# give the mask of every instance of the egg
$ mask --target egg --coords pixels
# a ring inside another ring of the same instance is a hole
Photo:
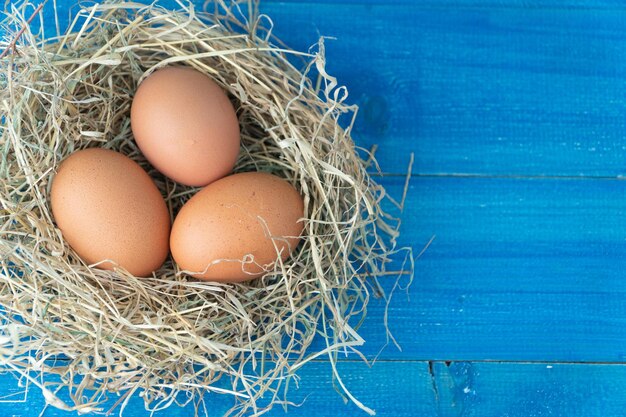
[[[266,268],[271,268],[280,254],[280,259],[285,260],[298,245],[303,228],[304,206],[303,199],[296,189],[283,179],[267,173],[250,172],[231,175],[212,183],[194,195],[180,210],[174,221],[170,238],[170,245],[173,258],[181,269],[190,272],[196,277],[212,281],[233,282],[249,280],[264,274]]]
[[[137,144],[150,163],[163,174],[180,183],[192,186],[204,186],[230,173],[236,163],[240,146],[240,131],[237,115],[225,92],[208,76],[190,67],[166,67],[152,73],[139,86],[131,104],[131,128]]]
[[[135,276],[148,276],[162,265],[169,253],[170,216],[163,197],[150,177],[135,161],[115,151],[98,148],[76,151],[61,163],[52,181],[50,194],[51,208],[56,224],[61,231],[64,239],[85,262],[102,269],[112,269],[119,265]]]

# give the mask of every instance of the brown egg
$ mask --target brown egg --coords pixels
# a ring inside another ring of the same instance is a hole
[[[244,281],[264,274],[263,266],[271,267],[277,259],[277,249],[284,261],[298,244],[303,228],[304,207],[302,198],[296,189],[283,179],[266,173],[250,172],[228,176],[209,185],[195,195],[182,207],[173,224],[170,242],[173,257],[181,269],[192,272],[194,276],[208,280],[229,282]]]
[[[88,265],[108,260],[114,261],[97,264],[98,268],[113,269],[117,264],[136,276],[147,276],[160,267],[168,255],[169,245],[170,218],[164,199],[148,174],[136,163],[122,154],[107,149],[95,148],[75,152],[61,163],[51,185],[51,207],[57,225],[66,241]]]
[[[155,168],[172,179],[183,184],[194,186],[204,186],[230,173],[236,162],[240,145],[240,131],[236,113],[226,94],[210,77],[190,67],[166,67],[155,72],[146,78],[140,85],[133,100],[131,110],[131,126],[136,141],[142,152]]]

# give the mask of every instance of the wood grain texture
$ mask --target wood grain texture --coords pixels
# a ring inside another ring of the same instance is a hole
[[[458,7],[469,8],[521,8],[525,9],[538,8],[543,10],[550,9],[585,9],[589,10],[618,9],[622,9],[624,5],[623,1],[617,0],[553,0],[549,1],[541,0],[289,0],[289,3],[304,4],[310,4],[331,3],[339,7],[347,5],[383,5],[402,7],[409,5],[413,6],[417,5],[421,8],[445,8],[449,9]],[[277,3],[280,4],[287,4],[286,0],[262,0],[263,4]]]
[[[357,398],[362,398],[368,406],[376,410],[378,416],[399,417],[434,416],[437,411],[432,389],[432,382],[428,364],[424,362],[382,362],[371,368],[360,362],[343,362],[339,367],[345,384]],[[345,415],[360,415],[361,411],[353,403],[344,403],[333,387],[329,364],[322,362],[312,362],[301,369],[299,387],[292,381],[288,399],[297,405],[288,406],[287,413],[278,405],[266,416],[308,416],[327,417]],[[0,386],[9,388],[1,388],[2,394],[11,393],[16,397],[20,396],[24,401],[13,403],[3,402],[0,397],[0,415],[8,417],[35,417],[44,409],[45,405],[39,389],[30,384],[26,396],[23,388],[16,387],[15,377],[9,374],[0,374]],[[232,404],[231,397],[214,396],[207,400],[208,416],[221,416]],[[187,417],[193,414],[193,407],[189,406],[183,408],[175,406],[163,411],[155,412],[151,417]],[[150,416],[150,413],[144,410],[143,401],[135,396],[129,404],[124,415],[128,417]],[[42,417],[63,417],[78,416],[77,412],[68,412],[48,407]],[[60,396],[67,402],[67,396]]]
[[[615,180],[582,180],[494,178],[418,177],[411,180],[399,245],[412,245],[417,253],[434,234],[436,238],[415,265],[415,280],[408,293],[398,290],[390,304],[390,329],[402,347],[402,352],[391,346],[379,353],[384,359],[501,360],[624,361],[626,352],[626,284],[622,274],[626,267],[626,246],[624,227],[626,208],[626,182]],[[374,357],[387,340],[383,323],[385,303],[375,299],[368,308],[368,318],[361,330],[368,340],[362,351]],[[392,195],[399,195],[404,180],[399,177],[386,177],[384,184]],[[392,285],[391,280],[382,280],[388,291]]]
[[[344,363],[341,368],[351,374],[344,381],[353,388],[354,394],[376,410],[378,417],[488,417],[492,416],[521,417],[553,417],[592,416],[613,417],[624,416],[626,408],[626,365],[561,364],[557,363],[458,362],[412,362],[394,361],[377,363],[373,369],[364,368],[362,364]],[[325,376],[325,364],[313,363],[303,372],[300,388],[292,391],[294,401],[306,400],[300,407],[289,406],[286,413],[282,408],[276,408],[266,415],[270,417],[302,417],[306,416],[325,417],[362,415],[353,405],[343,403]],[[8,403],[0,397],[0,415],[15,417],[35,417],[45,408],[37,388],[29,387],[29,393],[25,397],[23,388],[15,388],[10,391],[23,398],[24,402]],[[153,413],[153,417],[185,417],[191,415],[192,408],[173,407],[165,411]],[[140,399],[133,399],[124,415],[128,417],[148,416]],[[220,416],[229,404],[226,399],[220,398],[210,402],[209,416]],[[42,417],[78,417],[77,413],[47,408]],[[13,375],[1,374],[0,379],[1,386],[15,386]]]
[[[483,2],[473,1],[475,9],[448,7],[428,8],[417,2],[400,7],[383,4],[344,6],[338,13],[332,4],[265,4],[263,10],[275,21],[275,34],[297,49],[307,49],[320,34],[337,38],[326,42],[329,70],[348,86],[352,98],[361,108],[355,135],[360,145],[381,144],[378,154],[383,170],[400,173],[407,164],[407,152],[414,151],[416,156],[415,172],[429,174],[469,173],[490,175],[593,176],[621,176],[624,170],[626,123],[622,79],[626,78],[626,10],[583,10],[551,8],[514,8],[482,7]]]
[[[540,363],[533,364],[515,363],[478,363],[458,362],[448,363],[436,362],[431,365],[437,390],[437,417],[483,417],[487,416],[510,417],[537,417],[550,416],[558,417],[587,416],[620,417],[626,415],[626,367],[622,365],[583,365]]]
[[[373,1],[334,3],[263,1],[260,10],[272,19],[276,35],[294,49],[308,50],[322,35],[331,38],[326,40],[328,70],[349,88],[351,101],[361,106],[353,135],[360,146],[380,145],[378,156],[384,172],[404,172],[408,163],[407,152],[416,154],[415,172],[425,174],[452,174],[621,177],[625,172],[624,166],[626,126],[623,115],[626,111],[620,80],[626,78],[626,9],[614,9],[618,2],[551,2],[549,8],[539,7],[542,2],[514,1],[475,1],[422,3],[407,0],[398,4]],[[70,1],[57,1],[61,16],[77,12],[80,6]],[[161,2],[170,7],[177,7],[174,0]],[[572,7],[586,4],[593,9]],[[61,18],[61,28],[68,21]],[[464,4],[476,7],[455,7]]]

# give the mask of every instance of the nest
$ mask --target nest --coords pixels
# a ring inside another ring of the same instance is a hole
[[[255,3],[214,2],[210,14],[181,3],[179,11],[114,0],[79,10],[67,32],[45,37],[34,4],[21,3],[5,13],[3,49],[8,51],[1,59],[0,214],[0,360],[3,365],[42,389],[48,405],[87,413],[123,409],[133,395],[141,395],[148,410],[159,410],[174,404],[195,403],[197,413],[208,394],[231,394],[235,400],[229,414],[262,414],[275,404],[287,402],[287,387],[301,365],[320,357],[328,361],[341,393],[367,411],[372,412],[349,393],[335,367],[338,353],[355,351],[364,342],[357,332],[371,294],[382,293],[376,278],[393,275],[385,270],[396,249],[399,221],[380,208],[388,197],[367,171],[378,168],[372,155],[356,148],[349,134],[356,108],[345,103],[348,91],[326,72],[323,39],[307,53],[289,50],[271,35],[271,20],[259,14]],[[50,184],[60,161],[79,149],[98,147],[114,149],[136,160],[153,178],[166,199],[172,217],[197,189],[179,185],[157,173],[141,155],[131,135],[129,114],[132,97],[140,81],[156,69],[171,64],[190,66],[210,75],[230,94],[240,120],[242,145],[235,171],[266,171],[285,178],[302,193],[305,203],[305,228],[302,243],[291,257],[261,278],[242,284],[207,283],[182,274],[170,259],[149,278],[137,278],[123,271],[104,271],[86,265],[64,241],[54,222],[49,205]]]

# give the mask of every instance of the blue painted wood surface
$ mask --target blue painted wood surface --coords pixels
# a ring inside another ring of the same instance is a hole
[[[367,342],[363,350],[369,358],[379,357],[372,368],[344,357],[339,367],[349,388],[362,401],[383,416],[626,416],[626,250],[626,117],[626,8],[620,0],[564,0],[547,2],[536,0],[418,0],[289,1],[262,0],[261,11],[272,17],[277,36],[296,49],[307,49],[321,34],[337,38],[326,42],[329,71],[348,87],[353,101],[361,108],[353,137],[362,146],[380,145],[377,154],[384,172],[402,174],[413,151],[416,158],[400,241],[418,251],[436,234],[435,240],[416,265],[416,280],[408,292],[397,291],[390,305],[390,327],[403,349],[385,348],[384,302],[374,299],[361,332]],[[300,370],[301,384],[290,399],[297,402],[307,399],[301,408],[290,407],[287,415],[306,416],[360,415],[358,410],[333,391],[328,363],[316,362]],[[23,404],[0,403],[0,415],[35,417],[45,404],[34,387]],[[381,179],[392,195],[400,196],[404,179],[398,175]],[[5,394],[22,395],[11,374],[0,375]],[[209,401],[213,415],[220,415],[230,402],[221,398]],[[126,415],[133,417],[148,416],[138,400]],[[56,0],[61,10],[76,9],[74,1]],[[187,416],[190,409],[169,409],[167,416]],[[48,409],[44,416],[68,416],[74,414]],[[278,408],[271,416],[286,415]]]

